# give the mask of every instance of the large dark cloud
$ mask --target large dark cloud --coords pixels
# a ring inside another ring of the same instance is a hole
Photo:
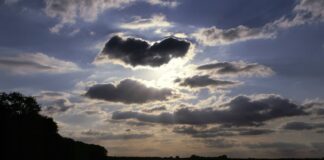
[[[180,82],[180,85],[183,86],[188,86],[192,88],[205,87],[209,86],[214,87],[224,87],[233,86],[233,85],[237,84],[237,82],[221,80],[216,80],[211,78],[207,75],[197,75],[195,76],[186,78],[182,80],[180,79],[178,79],[174,82]]]
[[[91,98],[104,100],[114,102],[120,102],[128,104],[133,103],[144,103],[152,101],[160,101],[167,100],[169,96],[172,96],[172,91],[173,90],[164,88],[165,89],[160,89],[146,86],[140,82],[135,80],[129,79],[125,79],[120,82],[120,83],[116,85],[112,84],[98,84],[93,86],[89,88],[86,94],[86,96]]]
[[[225,109],[208,108],[200,109],[196,109],[182,108],[177,110],[172,113],[168,112],[164,112],[157,115],[155,114],[149,114],[138,112],[129,111],[123,112],[118,111],[113,113],[112,118],[116,120],[125,119],[135,119],[139,121],[149,122],[153,123],[172,124],[190,124],[194,125],[207,124],[218,124],[234,126],[253,126],[262,125],[266,121],[279,118],[294,116],[303,115],[307,114],[302,107],[289,101],[290,100],[277,96],[273,95],[269,95],[261,98],[255,99],[249,97],[243,96],[238,96],[233,99],[228,103],[221,106]]]
[[[134,67],[137,66],[148,66],[157,67],[167,63],[173,58],[184,57],[187,53],[190,46],[189,42],[171,37],[162,40],[151,45],[150,43],[144,40],[132,38],[123,38],[119,36],[114,36],[106,43],[104,48],[102,51],[101,55],[108,56],[108,59],[121,61],[125,63]]]
[[[320,129],[324,129],[324,123],[314,123],[298,122],[288,122],[290,123],[286,123],[282,128],[284,129],[291,130],[305,130]]]
[[[273,73],[272,69],[263,65],[258,64],[254,63],[248,63],[241,61],[237,62],[221,62],[213,63],[202,65],[197,67],[197,70],[205,70],[214,72],[218,74],[237,75],[259,75],[264,76],[273,74]]]
[[[193,137],[200,138],[220,137],[235,136],[252,136],[261,135],[270,134],[274,132],[273,130],[266,129],[246,128],[234,128],[222,127],[202,128],[197,128],[192,126],[186,127],[188,126],[183,126],[179,127],[175,127],[173,131],[174,132],[176,133],[189,135]]]

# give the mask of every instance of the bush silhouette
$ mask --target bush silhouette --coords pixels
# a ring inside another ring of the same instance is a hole
[[[1,160],[14,159],[53,160],[95,160],[106,159],[107,150],[100,146],[87,144],[63,137],[58,134],[58,127],[52,118],[46,117],[39,114],[40,107],[33,97],[26,97],[19,93],[12,93],[8,94],[4,93],[0,93],[0,110],[1,144],[0,158]]]

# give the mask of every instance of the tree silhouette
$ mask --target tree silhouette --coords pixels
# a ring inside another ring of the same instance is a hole
[[[12,93],[8,94],[4,93],[0,93],[0,126],[1,124],[0,143],[1,147],[0,156],[1,160],[13,159],[54,160],[65,160],[63,159],[72,160],[95,160],[106,159],[107,150],[100,146],[87,144],[63,137],[58,134],[58,127],[52,118],[46,117],[39,114],[41,109],[39,105],[33,97],[26,97],[19,93]]]

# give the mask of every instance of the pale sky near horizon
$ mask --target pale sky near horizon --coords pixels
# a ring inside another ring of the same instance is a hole
[[[17,91],[35,97],[42,106],[42,114],[52,117],[57,122],[61,134],[84,142],[102,145],[108,150],[108,154],[114,156],[189,156],[193,154],[204,156],[214,156],[226,154],[231,157],[323,157],[324,135],[324,0],[250,0],[246,1],[234,0],[158,0],[0,0],[0,91],[5,92]]]

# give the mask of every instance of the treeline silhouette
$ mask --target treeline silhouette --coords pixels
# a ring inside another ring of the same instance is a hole
[[[324,158],[229,158],[225,155],[218,156],[214,157],[206,157],[195,155],[193,155],[189,157],[182,157],[180,158],[179,156],[171,157],[113,157],[109,156],[108,159],[111,160],[324,160]]]
[[[101,146],[84,143],[72,140],[73,139],[63,137],[58,134],[58,129],[57,125],[53,120],[53,119],[39,114],[41,108],[34,98],[25,96],[19,93],[0,93],[0,109],[1,139],[0,141],[1,149],[0,160],[13,160],[15,159],[28,160],[96,160],[106,159],[107,152],[105,148]]]

